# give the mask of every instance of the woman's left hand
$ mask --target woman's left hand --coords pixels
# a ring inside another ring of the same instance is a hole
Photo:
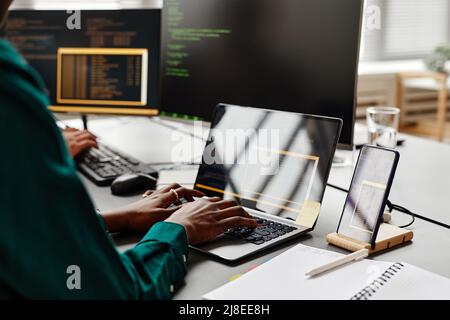
[[[180,200],[184,199],[190,202],[194,201],[194,197],[201,197],[205,196],[202,192],[182,187],[178,184],[173,184],[155,191],[148,191],[143,195],[143,199],[129,205],[123,208],[102,214],[110,232],[121,232],[125,231],[142,232],[146,232],[155,223],[166,220],[172,213],[179,209],[181,204]]]
[[[91,133],[87,131],[82,131],[75,129],[71,128],[67,128],[62,131],[63,136],[69,150],[69,151],[73,158],[75,158],[82,153],[92,148],[98,148],[97,140],[96,136]]]

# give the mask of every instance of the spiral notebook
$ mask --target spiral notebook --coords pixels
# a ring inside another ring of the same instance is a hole
[[[450,279],[438,275],[405,263],[395,263],[365,259],[361,261],[348,264],[334,270],[315,277],[309,278],[305,276],[306,271],[335,259],[343,255],[333,252],[309,247],[302,245],[298,245],[291,249],[231,282],[205,295],[203,299],[220,300],[286,300],[337,299],[341,300],[348,299],[358,300],[375,299],[387,300],[400,299],[450,299]]]

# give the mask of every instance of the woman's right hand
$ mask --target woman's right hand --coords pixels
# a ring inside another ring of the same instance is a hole
[[[219,198],[202,198],[184,205],[176,211],[165,221],[179,224],[184,226],[190,244],[196,244],[206,242],[212,240],[229,229],[241,226],[254,228],[258,227],[257,222],[240,206],[235,201],[229,200],[222,200]]]

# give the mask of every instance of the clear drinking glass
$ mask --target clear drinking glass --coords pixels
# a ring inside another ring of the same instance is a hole
[[[397,137],[399,122],[399,114],[400,110],[398,108],[390,107],[369,107],[366,112],[367,116],[367,120],[369,140],[369,144],[384,147],[391,148],[395,148],[397,145]]]

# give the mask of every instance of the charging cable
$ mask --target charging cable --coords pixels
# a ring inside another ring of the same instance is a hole
[[[394,204],[391,201],[387,200],[386,205],[388,208],[388,212],[391,213],[395,210],[409,215],[412,217],[412,220],[407,224],[399,226],[398,227],[402,228],[406,228],[412,225],[415,221],[415,219],[416,215],[412,212],[406,208],[402,206]]]
[[[386,204],[387,205],[389,214],[393,212],[394,210],[400,212],[404,213],[411,216],[412,218],[411,222],[407,224],[397,227],[404,228],[411,226],[414,223],[416,218],[438,225],[445,228],[450,229],[450,226],[446,224],[440,222],[423,216],[416,213],[414,213],[408,209],[402,206],[395,204],[388,200]],[[333,184],[327,183],[327,186],[346,193],[350,192],[347,189],[337,186]],[[390,220],[390,218],[386,213],[385,215],[387,220]]]

